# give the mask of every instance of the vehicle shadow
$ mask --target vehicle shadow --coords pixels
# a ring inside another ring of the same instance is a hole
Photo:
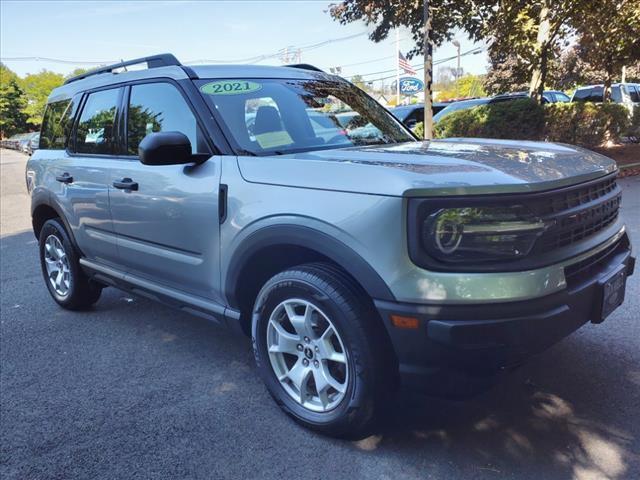
[[[507,374],[490,390],[472,399],[454,401],[407,393],[398,395],[376,435],[354,442],[355,448],[383,455],[392,452],[415,464],[419,461],[429,463],[431,459],[443,455],[458,464],[465,476],[494,476],[503,474],[535,478],[621,479],[637,478],[640,473],[639,441],[633,429],[637,427],[637,403],[640,384],[640,366],[631,367],[604,343],[591,342],[588,330],[565,340],[517,371]]]

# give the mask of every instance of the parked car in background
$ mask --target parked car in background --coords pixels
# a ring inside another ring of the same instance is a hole
[[[434,116],[434,124],[438,122],[443,118],[459,110],[463,110],[481,105],[487,104],[491,99],[488,97],[482,97],[484,98],[479,98],[451,103]]]
[[[21,137],[24,134],[15,134],[10,137],[2,140],[2,147],[5,148],[17,150],[18,148]]]
[[[416,124],[423,121],[424,115],[424,104],[422,103],[395,107],[390,109],[390,111],[396,118],[404,123],[408,127],[412,129],[416,126]],[[433,115],[435,115],[452,103],[450,102],[433,102],[432,107]]]
[[[434,117],[434,124],[438,122],[448,115],[456,111],[463,110],[485,104],[492,104],[515,100],[529,97],[529,92],[514,92],[512,93],[501,94],[491,97],[486,97],[467,100],[452,103],[447,106],[436,115]],[[562,92],[553,90],[543,92],[543,103],[570,102],[570,97]]]
[[[629,83],[631,84],[627,84],[627,87],[629,94],[631,100],[634,104],[636,106],[640,105],[640,84],[636,83]]]
[[[37,136],[39,137],[39,132],[32,132],[30,133],[23,133],[15,134],[8,138],[2,140],[1,144],[2,148],[6,148],[20,151],[24,153],[31,153],[30,147],[31,143],[31,140]]]
[[[28,154],[32,154],[31,147],[31,143],[33,139],[37,136],[39,137],[39,132],[31,132],[33,133],[23,134],[19,141],[18,148],[17,148],[20,152]]]
[[[28,152],[30,155],[34,153],[39,147],[40,134],[38,131],[31,139],[29,143],[29,148]]]
[[[570,102],[571,98],[563,92],[554,90],[543,91],[543,99],[542,103]],[[522,92],[517,92],[495,95],[497,96],[492,97],[489,103],[494,103],[522,98],[526,98],[530,97],[529,92],[521,91]]]
[[[625,106],[632,112],[634,103],[638,104],[638,97],[640,94],[637,84],[625,83],[616,83],[611,86],[611,101]],[[572,97],[571,102],[602,102],[604,95],[604,86],[601,84],[581,87],[577,88]]]

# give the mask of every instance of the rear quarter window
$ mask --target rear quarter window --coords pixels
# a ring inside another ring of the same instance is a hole
[[[40,136],[39,149],[65,149],[72,130],[76,102],[69,99],[61,101],[49,103],[46,107]]]

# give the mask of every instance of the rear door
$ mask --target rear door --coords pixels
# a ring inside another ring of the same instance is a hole
[[[52,190],[56,200],[73,232],[75,240],[86,258],[108,264],[118,263],[116,241],[109,209],[109,194],[110,167],[116,152],[117,145],[116,128],[118,117],[118,107],[122,93],[122,88],[111,88],[85,94],[82,103],[73,134],[65,150],[61,150],[55,160],[52,175],[55,180],[55,186]],[[53,125],[51,135],[48,131],[49,125],[44,125],[43,130],[43,138],[40,145],[45,149],[60,142],[59,134],[63,134],[64,127]],[[73,109],[72,103],[68,108]],[[55,133],[56,127],[59,133]]]
[[[126,138],[126,153],[111,172],[110,185],[111,213],[118,239],[118,248],[121,265],[128,273],[180,290],[215,300],[222,300],[219,291],[219,218],[218,203],[221,158],[214,156],[202,164],[153,166],[141,164],[137,155],[139,142],[149,133],[163,131],[180,131],[190,139],[193,153],[212,155],[212,150],[190,102],[178,84],[166,80],[129,85],[126,90],[123,105],[127,112],[121,133]],[[122,188],[122,183],[136,183],[135,188]]]

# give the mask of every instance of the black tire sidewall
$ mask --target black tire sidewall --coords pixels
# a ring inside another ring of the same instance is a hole
[[[296,271],[286,276],[287,271],[284,276],[280,275],[268,282],[259,294],[254,311],[252,334],[254,351],[260,374],[270,393],[285,411],[306,425],[321,430],[325,429],[334,431],[348,430],[351,422],[356,418],[355,411],[373,409],[373,401],[372,381],[368,378],[371,370],[364,367],[369,363],[365,358],[367,346],[363,345],[364,339],[359,336],[348,320],[351,312],[340,303],[335,291],[327,291],[314,283],[296,278]],[[283,300],[297,298],[311,302],[327,315],[339,333],[346,351],[349,379],[345,396],[339,405],[328,412],[314,412],[305,408],[293,399],[282,387],[271,366],[266,343],[266,330],[271,313]]]
[[[84,277],[79,265],[78,259],[73,246],[64,228],[59,221],[51,219],[47,221],[43,226],[40,233],[39,242],[39,246],[40,260],[43,277],[48,290],[55,301],[62,306],[68,306],[73,304],[79,292],[78,291],[79,282],[83,281]],[[70,286],[69,293],[63,297],[57,294],[50,283],[47,272],[45,260],[45,245],[46,239],[51,235],[56,236],[61,243],[64,249],[68,260],[70,272]]]

